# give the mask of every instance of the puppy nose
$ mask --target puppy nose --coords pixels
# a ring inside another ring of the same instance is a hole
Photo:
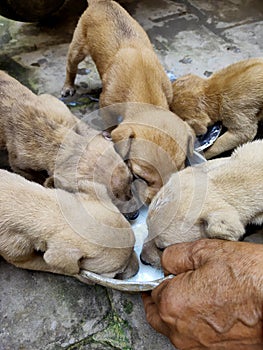
[[[134,220],[138,218],[139,214],[139,210],[136,210],[136,211],[129,213],[124,214],[125,218],[128,220]]]
[[[126,268],[122,273],[118,273],[115,277],[115,278],[120,279],[127,279],[132,277],[138,272],[139,268],[139,262],[136,253],[133,251],[131,256],[130,259],[128,266]]]
[[[151,265],[151,264],[143,259],[142,255],[140,255],[140,259],[143,264],[146,265]]]

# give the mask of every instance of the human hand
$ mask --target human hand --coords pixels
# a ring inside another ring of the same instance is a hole
[[[203,349],[216,350],[256,350],[263,349],[262,315],[263,295],[263,245],[251,243],[204,239],[194,242],[176,244],[165,249],[162,258],[162,264],[165,271],[176,275],[175,277],[162,283],[152,291],[151,295],[144,293],[143,299],[147,320],[154,329],[168,337],[175,347],[181,350],[199,350]]]

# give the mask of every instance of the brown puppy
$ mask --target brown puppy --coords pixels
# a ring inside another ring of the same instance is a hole
[[[197,135],[203,134],[207,131],[207,127],[220,120],[227,129],[227,131],[215,141],[215,143],[204,153],[207,159],[211,158],[236,147],[242,144],[253,140],[257,132],[258,122],[263,119],[263,58],[256,58],[242,61],[231,65],[215,73],[210,78],[206,79],[190,74],[176,80],[173,84],[173,88],[174,98],[170,109],[177,114],[191,126],[195,131]]]
[[[96,65],[102,80],[102,92],[100,98],[100,104],[105,122],[105,128],[111,129],[117,124],[118,117],[122,117],[123,121],[111,134],[117,150],[124,158],[129,160],[133,174],[147,182],[148,188],[143,199],[148,203],[173,172],[183,168],[188,150],[193,148],[192,144],[193,134],[186,124],[181,122],[179,118],[169,111],[169,105],[172,99],[172,86],[154,51],[147,35],[140,25],[116,2],[108,0],[90,0],[89,6],[80,19],[71,42],[68,55],[66,81],[62,91],[62,95],[71,94],[75,91],[73,86],[78,64],[89,53]]]
[[[173,174],[167,183],[154,198],[150,206],[147,221],[149,232],[148,242],[145,242],[141,256],[143,261],[159,266],[161,251],[168,246],[176,243],[192,241],[202,238],[218,238],[230,240],[238,240],[245,234],[245,226],[250,223],[259,225],[263,224],[263,139],[241,146],[235,150],[231,157],[223,159],[212,160],[195,167],[189,167],[180,172]]]
[[[56,186],[73,192],[78,191],[78,181],[85,179],[105,184],[114,203],[124,212],[132,212],[127,202],[131,197],[131,174],[126,165],[114,149],[113,143],[106,140],[99,132],[88,127],[85,123],[78,120],[61,101],[49,95],[37,96],[24,86],[4,72],[0,72],[0,149],[7,149],[11,168],[16,172],[30,179],[35,179],[35,172],[46,171],[49,176],[56,175]],[[49,179],[48,183],[53,182]]]
[[[100,98],[100,106],[102,107],[121,102],[139,102],[148,103],[168,108],[172,100],[172,86],[154,51],[150,41],[146,33],[143,29],[117,2],[109,0],[89,0],[89,5],[87,9],[81,17],[75,30],[68,52],[65,84],[62,90],[62,96],[74,94],[74,82],[77,72],[77,65],[89,54],[95,63],[102,80],[103,89]]]
[[[127,118],[115,129],[111,133],[117,152],[125,159],[129,159],[129,165],[132,172],[136,177],[144,180],[147,185],[147,189],[143,188],[139,190],[141,198],[148,205],[154,196],[159,190],[168,180],[171,174],[185,167],[185,162],[187,157],[191,158],[193,149],[194,135],[193,131],[189,126],[173,113],[158,107],[152,105],[138,104],[134,104]]]
[[[69,275],[76,275],[83,269],[110,277],[129,278],[138,271],[138,262],[133,248],[135,241],[133,232],[128,222],[112,203],[107,193],[106,188],[102,185],[86,181],[84,190],[89,189],[88,193],[71,193],[58,189],[47,189],[38,184],[31,182],[16,174],[0,170],[1,181],[0,186],[0,255],[9,262],[20,268],[52,272]]]

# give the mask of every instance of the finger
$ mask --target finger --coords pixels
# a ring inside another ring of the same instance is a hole
[[[162,299],[163,295],[163,293],[166,289],[171,280],[166,280],[161,283],[155,288],[153,290],[151,296],[151,298],[155,304],[159,305]]]
[[[148,304],[153,303],[155,302],[153,300],[151,294],[152,293],[144,292],[141,294],[142,298],[142,299],[144,306],[148,306]]]
[[[159,314],[159,311],[157,306],[154,302],[151,296],[144,294],[142,296],[146,317],[147,321],[151,326],[153,328],[158,332],[163,334],[168,337],[169,335],[169,329],[166,325],[162,320]]]
[[[214,256],[215,251],[221,247],[223,243],[223,240],[210,239],[204,239],[193,242],[181,243],[170,246],[163,251],[162,258],[162,265],[164,270],[169,273],[175,274],[183,273],[190,270],[194,270],[205,264],[210,258]]]

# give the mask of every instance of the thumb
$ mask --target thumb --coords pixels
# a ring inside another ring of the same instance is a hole
[[[216,250],[222,245],[223,241],[215,239],[203,239],[193,242],[181,243],[170,246],[165,249],[162,255],[162,265],[165,272],[174,274],[178,274],[186,272],[190,270],[195,270],[199,268],[203,265],[210,259],[214,256]]]

